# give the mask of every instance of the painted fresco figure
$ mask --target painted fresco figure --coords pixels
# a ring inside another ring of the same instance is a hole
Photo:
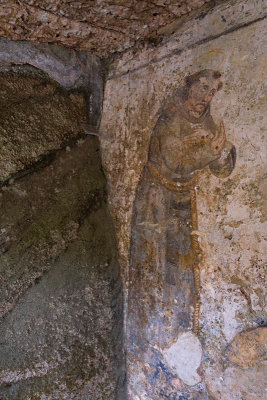
[[[176,90],[165,102],[160,111],[159,117],[152,133],[147,164],[144,168],[140,179],[133,208],[129,284],[128,320],[127,325],[129,385],[138,386],[138,378],[133,385],[132,378],[143,373],[147,378],[147,388],[139,388],[157,399],[157,387],[170,386],[167,381],[172,374],[161,359],[160,350],[172,343],[180,333],[194,328],[194,315],[196,284],[194,277],[194,265],[200,261],[193,245],[192,232],[194,225],[192,218],[192,192],[196,183],[196,172],[208,166],[212,174],[218,177],[227,177],[235,167],[236,151],[234,145],[227,141],[223,121],[216,125],[210,113],[210,102],[222,85],[220,72],[212,70],[203,70],[195,74],[187,77],[185,86]]]

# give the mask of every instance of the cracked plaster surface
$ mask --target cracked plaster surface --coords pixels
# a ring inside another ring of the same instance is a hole
[[[231,365],[223,378],[221,366],[224,349],[240,332],[254,329],[266,323],[265,301],[266,237],[266,111],[266,61],[265,52],[266,9],[261,1],[237,3],[235,10],[236,29],[232,28],[230,32],[219,32],[218,37],[205,39],[209,21],[219,20],[223,14],[227,21],[231,19],[233,9],[229,6],[227,15],[225,9],[216,10],[196,25],[199,34],[195,41],[205,38],[199,45],[192,43],[181,51],[178,42],[169,41],[173,52],[169,52],[169,43],[154,50],[151,64],[149,50],[144,50],[134,55],[131,51],[115,64],[106,87],[101,126],[101,139],[103,163],[109,184],[109,199],[117,233],[119,253],[125,287],[125,295],[127,300],[127,290],[132,207],[139,177],[147,158],[150,135],[156,122],[161,105],[167,96],[183,84],[185,76],[205,68],[217,68],[223,73],[223,88],[215,97],[212,104],[212,114],[216,120],[223,118],[229,140],[235,144],[237,149],[237,165],[231,176],[223,180],[211,176],[207,170],[202,172],[197,190],[200,238],[205,256],[201,270],[202,290],[201,294],[200,339],[204,349],[202,374],[213,399],[238,399],[264,398],[265,394],[262,378],[262,368],[258,365],[244,370],[243,366],[238,367],[231,378]],[[244,7],[249,7],[243,27],[239,27],[238,23],[244,16]],[[132,382],[139,372],[132,362]],[[253,376],[257,386],[254,396],[251,384]],[[146,399],[145,394],[140,392],[140,399]],[[245,373],[248,379],[242,379]],[[178,50],[175,54],[175,44]],[[258,15],[252,13],[259,11]]]

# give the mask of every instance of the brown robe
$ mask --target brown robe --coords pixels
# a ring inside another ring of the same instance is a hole
[[[139,362],[151,364],[154,368],[161,363],[160,349],[172,343],[177,337],[179,333],[192,328],[194,307],[194,286],[193,267],[195,260],[195,255],[192,249],[191,230],[192,232],[190,190],[194,185],[195,172],[209,165],[211,172],[218,176],[228,176],[233,169],[235,162],[235,147],[228,144],[229,151],[223,159],[213,153],[210,147],[210,142],[217,128],[208,107],[200,118],[191,117],[183,106],[183,93],[178,90],[164,106],[152,134],[149,152],[148,161],[142,172],[137,190],[133,209],[129,282],[127,333],[128,360],[129,364]],[[187,145],[182,138],[193,133],[195,128],[202,128],[209,133],[209,139],[200,137],[197,142]],[[153,392],[153,379],[149,386]],[[129,365],[130,375],[133,366]]]

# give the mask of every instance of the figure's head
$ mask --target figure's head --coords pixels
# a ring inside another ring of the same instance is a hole
[[[186,79],[186,85],[187,93],[186,100],[184,104],[188,111],[197,118],[201,116],[211,101],[216,92],[222,87],[221,77],[221,73],[210,69],[206,69],[189,76]]]

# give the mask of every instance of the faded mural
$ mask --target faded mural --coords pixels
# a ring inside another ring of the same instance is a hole
[[[169,39],[156,46],[145,47],[136,52],[126,52],[123,57],[112,65],[106,85],[101,124],[101,137],[102,159],[109,186],[109,204],[115,226],[125,295],[125,347],[127,363],[127,387],[129,400],[254,400],[265,398],[266,352],[265,270],[266,266],[266,138],[266,42],[262,39],[267,32],[266,15],[259,0],[239,1],[230,3],[224,2],[200,18],[183,22]]]
[[[223,120],[216,124],[210,112],[210,103],[213,97],[222,86],[221,72],[210,69],[205,69],[187,77],[184,87],[176,89],[172,95],[166,100],[160,111],[160,115],[152,133],[147,164],[144,167],[137,190],[133,211],[131,245],[128,328],[129,332],[129,350],[137,360],[139,356],[143,363],[148,358],[148,365],[151,370],[148,374],[151,378],[151,388],[147,389],[153,396],[153,386],[161,387],[162,394],[171,389],[170,377],[175,378],[174,374],[168,372],[158,348],[162,349],[175,340],[179,334],[192,329],[196,335],[199,329],[199,311],[200,291],[199,262],[201,258],[201,249],[199,245],[195,188],[199,171],[208,165],[211,173],[219,177],[228,177],[235,166],[236,154],[235,146],[227,140]]]

